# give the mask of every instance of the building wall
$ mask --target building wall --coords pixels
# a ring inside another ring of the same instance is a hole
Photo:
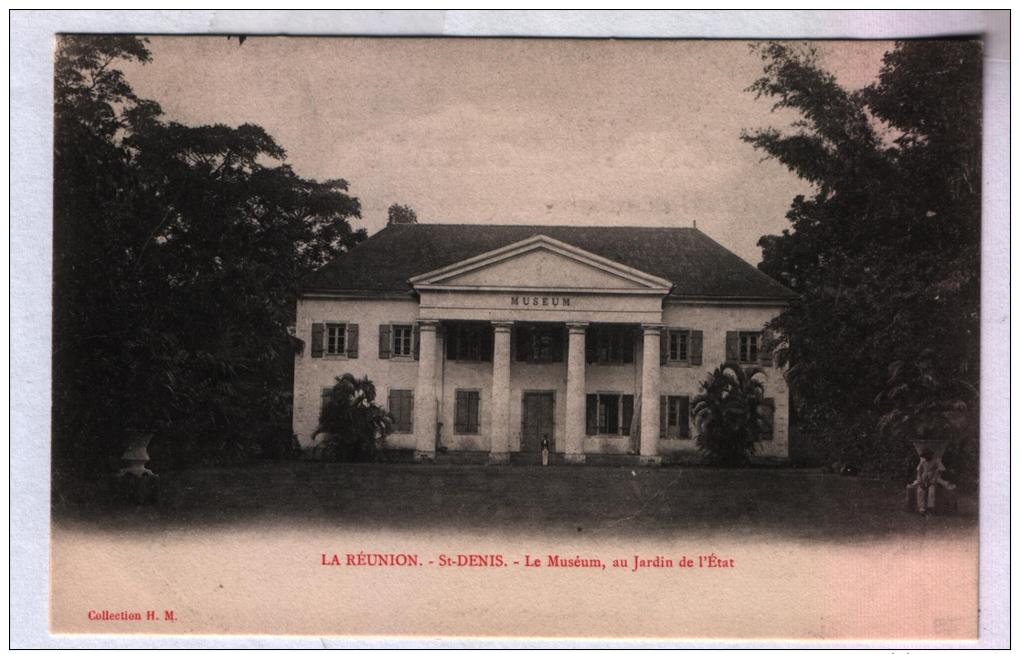
[[[379,359],[379,324],[412,323],[418,318],[418,304],[412,300],[328,299],[303,299],[298,302],[296,333],[305,343],[304,351],[296,355],[295,366],[293,427],[303,447],[311,446],[320,406],[322,388],[331,386],[337,376],[347,372],[368,377],[376,384],[379,402],[385,405],[390,389],[414,390],[417,384],[417,360],[396,358]],[[669,364],[661,367],[660,395],[697,395],[700,382],[725,359],[725,332],[758,329],[779,311],[773,307],[665,304],[662,321],[665,325],[703,331],[703,365]],[[452,450],[489,451],[492,363],[448,361],[441,355],[437,360],[437,382],[440,386],[438,419],[442,424],[440,444]],[[512,361],[510,373],[510,451],[520,451],[523,391],[542,390],[554,392],[554,450],[563,451],[566,440],[563,429],[565,421],[566,363],[534,364]],[[642,340],[639,335],[633,364],[588,364],[586,371],[587,393],[610,392],[640,396],[641,380]],[[359,325],[359,350],[357,359],[333,356],[311,357],[311,324],[329,321],[353,322]],[[780,368],[767,368],[766,395],[775,399],[774,438],[761,444],[759,455],[781,457],[787,456],[789,400],[787,387]],[[480,391],[480,427],[478,435],[454,434],[454,398],[457,389]],[[637,437],[587,436],[583,445],[586,453],[627,453],[637,447]],[[696,451],[693,424],[690,439],[660,438],[659,454]],[[394,433],[387,438],[388,447],[414,449],[415,435]],[[444,352],[441,335],[436,349]]]

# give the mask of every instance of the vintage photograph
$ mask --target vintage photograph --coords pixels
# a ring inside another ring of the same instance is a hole
[[[50,630],[55,634],[239,635],[822,641],[978,639],[983,42],[980,34],[905,40],[442,38],[62,33],[53,49],[53,219]]]

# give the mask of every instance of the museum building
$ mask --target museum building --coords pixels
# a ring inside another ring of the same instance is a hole
[[[763,340],[762,327],[796,295],[695,228],[542,226],[534,225],[391,224],[308,277],[297,302],[296,335],[303,343],[295,359],[293,429],[303,447],[311,447],[324,395],[344,372],[371,379],[395,423],[385,447],[414,450],[417,459],[432,459],[439,452],[481,452],[493,463],[507,462],[513,453],[539,452],[545,439],[551,452],[568,462],[581,463],[590,455],[638,455],[643,463],[657,463],[663,456],[697,451],[691,401],[709,372],[724,361],[763,367],[772,429],[759,442],[758,456],[784,458],[788,455],[788,388]]]

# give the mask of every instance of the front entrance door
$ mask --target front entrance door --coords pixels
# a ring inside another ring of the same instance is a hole
[[[541,446],[543,438],[548,438],[550,451],[555,451],[554,442],[554,391],[525,391],[523,394],[521,452],[541,452]]]

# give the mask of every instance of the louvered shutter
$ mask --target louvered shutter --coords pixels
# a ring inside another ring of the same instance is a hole
[[[669,338],[670,330],[663,328],[660,334],[660,354],[659,352],[660,365],[665,365],[669,359]]]
[[[597,434],[598,404],[597,394],[588,394],[586,397],[586,435],[593,435]]]
[[[586,329],[585,342],[585,357],[586,363],[593,363],[597,361],[598,354],[597,352],[598,348],[597,337],[598,331],[594,328],[590,327]]]
[[[413,335],[413,356],[414,360],[418,360],[420,356],[420,330],[419,325],[415,324],[412,329]]]
[[[626,394],[622,396],[622,407],[621,430],[622,435],[630,435],[634,411],[634,396],[632,395]]]
[[[564,353],[567,336],[567,332],[565,328],[561,327],[554,332],[555,334],[553,346],[553,361],[558,363],[564,361]]]
[[[634,352],[636,345],[635,330],[631,329],[623,329],[621,332],[620,337],[622,341],[622,353],[623,363],[633,363],[634,359]]]
[[[324,323],[312,323],[311,342],[311,356],[319,358],[323,357],[324,343]]]
[[[660,402],[659,410],[660,418],[660,427],[659,434],[660,438],[666,437],[668,429],[668,396],[660,395]]]
[[[358,341],[359,329],[357,324],[349,323],[347,326],[347,357],[353,359],[358,358]]]
[[[703,361],[703,332],[700,330],[692,330],[691,332],[689,348],[690,350],[690,361],[692,365],[702,365]]]
[[[389,359],[391,356],[391,348],[392,326],[388,324],[381,324],[379,327],[379,359]]]
[[[690,398],[687,396],[679,396],[678,417],[679,437],[686,439],[690,438]]]
[[[726,362],[735,363],[739,363],[739,332],[733,331],[726,332],[725,348]]]

